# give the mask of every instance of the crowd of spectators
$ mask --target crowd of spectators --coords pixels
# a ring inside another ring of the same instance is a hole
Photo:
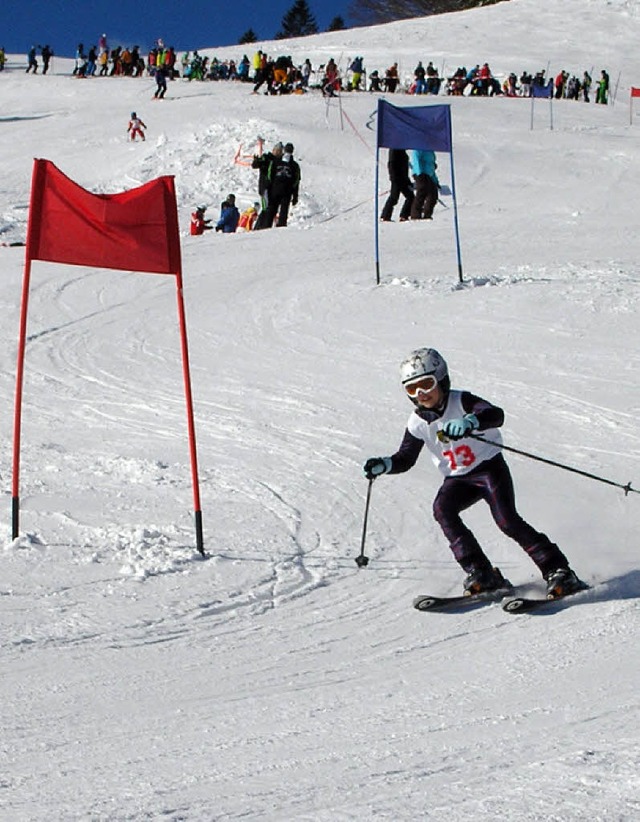
[[[314,69],[309,58],[297,65],[289,55],[271,56],[259,48],[251,58],[245,53],[239,61],[201,55],[197,50],[185,52],[179,58],[172,46],[167,46],[159,39],[145,56],[138,46],[109,48],[105,33],[87,50],[82,42],[77,46],[72,74],[79,78],[99,76],[129,76],[136,77],[161,75],[161,80],[183,78],[189,81],[234,81],[251,83],[255,94],[302,94],[312,89],[320,90],[324,96],[333,96],[342,92],[358,92],[405,93],[418,95],[489,96],[530,97],[536,93],[536,88],[548,90],[546,96],[590,102],[590,93],[594,82],[590,72],[585,70],[580,76],[563,70],[554,77],[547,77],[544,69],[532,74],[526,70],[519,73],[512,72],[501,78],[495,76],[487,62],[475,64],[472,68],[458,67],[453,74],[445,75],[430,60],[426,66],[420,60],[412,73],[401,77],[398,62],[394,62],[385,70],[375,69],[367,73],[362,56],[347,59],[346,68],[341,69],[332,58]],[[48,46],[34,47],[29,50],[27,72],[38,73],[36,48],[40,48],[45,74],[54,51]],[[603,69],[596,85],[595,102],[607,104],[609,95],[609,74]]]

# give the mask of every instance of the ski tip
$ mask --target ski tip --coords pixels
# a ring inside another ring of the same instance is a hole
[[[428,610],[436,605],[439,601],[438,597],[420,595],[414,598],[413,603],[413,607],[418,610]]]

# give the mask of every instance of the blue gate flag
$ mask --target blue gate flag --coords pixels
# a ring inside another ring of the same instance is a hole
[[[452,152],[452,135],[450,109],[450,105],[435,105],[404,107],[397,107],[379,98],[378,103],[378,125],[377,142],[379,147],[402,149],[413,149],[430,150],[438,152]]]
[[[451,192],[453,199],[453,207],[459,282],[463,283],[463,278],[459,231],[453,155],[453,143],[450,104],[397,107],[382,99],[378,99],[377,116],[377,136],[375,182],[374,234],[376,263],[376,283],[380,283],[378,208],[379,188],[379,156],[380,148],[412,150],[424,150],[449,154],[451,178]]]
[[[550,79],[546,86],[543,86],[535,84],[531,86],[532,97],[537,98],[553,98],[553,80]]]

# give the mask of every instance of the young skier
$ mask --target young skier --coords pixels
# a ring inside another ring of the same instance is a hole
[[[142,141],[145,141],[145,136],[143,130],[146,126],[141,119],[137,116],[136,112],[131,112],[131,118],[129,122],[127,131],[129,132],[131,141],[135,140],[136,136],[140,137]]]
[[[396,474],[412,469],[425,443],[444,478],[433,504],[433,514],[448,540],[455,559],[467,574],[464,584],[464,593],[471,595],[510,586],[498,569],[493,567],[473,534],[460,518],[460,513],[482,499],[486,501],[498,528],[521,546],[537,566],[547,583],[547,596],[555,597],[572,593],[585,587],[570,568],[567,559],[557,545],[522,519],[516,509],[513,483],[509,469],[499,447],[469,436],[475,430],[497,444],[502,442],[499,430],[504,420],[504,410],[467,391],[451,389],[447,363],[435,349],[421,348],[413,351],[402,363],[400,370],[403,387],[414,406],[398,451],[390,457],[370,457],[364,464],[365,475],[369,480],[385,473]]]
[[[241,213],[238,224],[238,228],[246,231],[250,231],[254,229],[258,216],[260,206],[258,202],[256,202],[251,206],[250,206]]]
[[[190,234],[193,236],[198,236],[203,234],[206,230],[210,230],[212,227],[210,219],[205,219],[206,205],[201,205],[196,207],[196,210],[191,214],[190,229]]]

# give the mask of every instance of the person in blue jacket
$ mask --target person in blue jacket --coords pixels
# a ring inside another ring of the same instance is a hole
[[[438,199],[439,181],[436,172],[437,165],[434,151],[429,150],[412,150],[410,154],[410,169],[415,181],[415,195],[411,207],[410,216],[412,220],[425,219],[432,219],[432,214]]]
[[[235,204],[235,195],[230,193],[222,204],[221,209],[221,215],[215,227],[216,232],[222,231],[224,233],[232,233],[236,232],[240,216],[240,214]]]

